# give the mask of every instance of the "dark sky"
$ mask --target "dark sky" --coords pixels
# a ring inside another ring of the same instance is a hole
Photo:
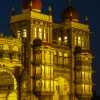
[[[95,57],[94,61],[95,61],[94,67],[95,71],[96,88],[96,91],[99,96],[100,94],[100,77],[99,79],[100,73],[100,60],[99,62],[100,56],[100,47],[99,42],[100,44],[100,38],[99,40],[100,36],[100,0],[72,0],[72,5],[76,8],[79,13],[81,18],[85,17],[83,16],[88,16],[90,25],[91,27],[92,42],[92,46],[93,54]],[[8,34],[9,28],[8,29],[9,24],[8,21],[9,23],[10,10],[13,6],[14,8],[15,6],[16,12],[19,12],[21,7],[21,4],[22,0],[0,0],[0,32],[3,33]],[[45,5],[44,10],[45,12],[47,9],[48,3],[52,4],[53,6],[53,13],[55,17],[55,20],[58,21],[60,20],[60,16],[62,11],[68,6],[68,0],[43,0],[43,5]]]

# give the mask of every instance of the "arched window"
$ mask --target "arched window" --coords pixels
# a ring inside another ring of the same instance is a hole
[[[68,39],[68,37],[66,35],[64,38],[64,45],[67,45]]]
[[[61,37],[58,37],[58,45],[61,45],[62,39]]]
[[[63,56],[62,52],[59,52],[58,58],[58,62],[60,65],[63,64]]]
[[[75,35],[74,39],[75,37],[74,41],[76,47],[77,45],[77,37]]]
[[[42,28],[39,28],[38,35],[41,40],[42,38]]]
[[[45,42],[47,37],[46,36],[46,30],[44,28],[44,40]]]
[[[67,65],[68,63],[68,53],[64,53],[64,65]]]
[[[26,38],[27,36],[27,29],[23,29],[23,37]]]
[[[55,51],[54,54],[54,64],[58,64],[58,62],[57,51]]]
[[[82,37],[78,36],[78,46],[82,47],[81,46],[81,38]]]

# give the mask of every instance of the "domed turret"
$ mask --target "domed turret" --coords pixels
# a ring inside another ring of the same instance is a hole
[[[34,9],[41,10],[42,8],[41,0],[32,0],[32,9]]]
[[[34,9],[38,11],[41,11],[42,7],[41,0],[24,0],[23,3],[23,9]]]
[[[62,16],[63,20],[68,20],[66,19],[73,21],[79,21],[79,15],[75,8],[71,7],[67,7],[69,8],[65,9],[65,11],[64,11]]]

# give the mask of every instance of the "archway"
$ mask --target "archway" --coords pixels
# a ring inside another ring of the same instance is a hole
[[[54,100],[69,100],[70,88],[69,82],[64,78],[60,76],[61,77],[57,77],[54,82],[54,91],[55,93]]]
[[[0,68],[0,100],[17,100],[17,82],[13,74],[7,69]]]

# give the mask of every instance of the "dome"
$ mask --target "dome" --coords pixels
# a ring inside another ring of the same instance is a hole
[[[41,0],[32,0],[32,9],[34,9],[41,10],[42,6],[41,8]]]
[[[41,10],[42,7],[40,6],[42,6],[41,1],[42,0],[23,0],[23,9],[34,9]]]
[[[71,7],[67,7],[69,8],[65,9],[64,13],[63,11],[63,16],[62,16],[64,20],[67,19],[73,20],[74,21],[78,21],[79,19],[79,15],[75,8]]]

